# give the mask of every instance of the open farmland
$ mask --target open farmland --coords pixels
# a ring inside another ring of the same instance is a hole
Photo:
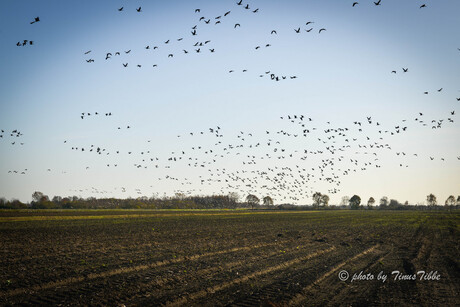
[[[277,305],[381,305],[452,306],[460,304],[459,234],[460,212],[322,211],[312,212],[248,211],[198,211],[100,210],[78,211],[13,211],[0,211],[0,305],[30,304],[53,305],[173,305],[231,305],[240,306]],[[371,280],[351,280],[354,273],[363,275],[375,277]],[[396,270],[405,276],[416,276],[415,280],[394,279]],[[344,276],[343,269],[350,273],[346,282],[339,279]],[[423,281],[417,272],[422,270],[426,272]]]

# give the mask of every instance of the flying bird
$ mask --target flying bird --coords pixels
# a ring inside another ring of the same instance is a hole
[[[376,6],[381,5],[381,0],[380,0],[376,2],[373,3],[376,5]]]
[[[32,24],[33,24],[40,21],[40,18],[39,17],[35,17],[34,19],[35,20],[29,23]]]
[[[323,31],[327,31],[325,30],[327,29],[323,28],[319,30],[319,34],[320,33]]]
[[[360,4],[358,2],[354,2],[352,5],[354,8],[355,5]]]

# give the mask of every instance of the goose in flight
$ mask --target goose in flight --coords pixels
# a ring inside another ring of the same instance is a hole
[[[355,5],[360,4],[358,2],[354,2],[352,5],[354,8]]]
[[[272,30],[271,33],[272,34],[277,34],[276,30]]]
[[[403,72],[408,72],[408,68],[402,68],[403,70]]]
[[[294,29],[294,30],[296,33],[300,33],[300,26],[298,29]]]
[[[238,23],[234,25],[234,27],[235,29],[238,25],[239,27],[242,26]]]
[[[319,34],[320,33],[323,31],[327,31],[325,30],[327,29],[323,28],[319,30]]]

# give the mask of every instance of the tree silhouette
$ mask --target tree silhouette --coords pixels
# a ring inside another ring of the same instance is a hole
[[[380,208],[386,209],[385,208],[388,206],[389,202],[388,197],[384,196],[380,199]]]
[[[370,207],[374,205],[375,201],[376,200],[372,197],[370,197],[367,203],[367,206]]]
[[[353,195],[350,200],[349,199],[351,209],[358,209],[361,202],[361,198],[357,195]]]
[[[273,199],[269,196],[265,196],[263,199],[263,204],[266,206],[272,206],[274,204]]]
[[[435,195],[433,194],[429,194],[427,197],[427,202],[428,206],[433,206],[437,205],[437,200]]]
[[[320,200],[322,205],[322,206],[327,207],[330,199],[328,195],[324,194],[325,195],[322,195]]]
[[[455,196],[451,195],[446,199],[445,204],[445,206],[450,208],[454,206],[455,206],[456,202]]]
[[[49,197],[48,196],[43,194],[42,192],[37,191],[32,194],[32,198],[34,202],[39,203],[45,202],[49,201]]]
[[[312,197],[313,199],[313,205],[316,209],[317,208],[319,207],[321,203],[321,199],[322,195],[320,192],[315,192]]]
[[[250,194],[246,197],[246,201],[251,207],[251,209],[254,209],[254,206],[258,204],[259,204],[260,201],[258,197],[252,194]]]
[[[343,196],[341,200],[341,201],[340,205],[345,207],[346,206],[350,205],[349,204],[349,202],[350,198],[347,196]]]

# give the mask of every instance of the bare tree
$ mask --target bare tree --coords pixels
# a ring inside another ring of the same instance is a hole
[[[345,207],[349,205],[349,200],[351,199],[347,196],[343,196],[340,203],[341,206]]]
[[[374,205],[375,201],[376,200],[372,197],[370,197],[367,203],[368,208],[372,207]]]
[[[456,202],[455,196],[451,195],[446,199],[445,204],[445,205],[448,209],[452,209],[453,206],[455,206]]]
[[[263,199],[263,204],[266,206],[272,206],[274,204],[273,199],[269,196],[265,196]]]
[[[45,202],[49,201],[49,197],[48,196],[43,194],[42,192],[37,191],[32,194],[32,198],[34,202],[39,203]]]
[[[228,195],[228,196],[232,202],[233,201],[235,203],[237,203],[240,199],[240,197],[238,193],[236,192],[230,192]]]
[[[380,199],[380,208],[384,209],[388,207],[389,202],[388,197],[384,196]]]
[[[322,194],[320,201],[323,207],[327,207],[330,200],[329,196],[325,194],[323,196]]]
[[[252,194],[250,194],[246,197],[246,201],[251,207],[251,209],[254,209],[254,206],[259,204],[260,201],[258,197]]]
[[[427,202],[428,206],[436,206],[437,204],[437,200],[435,195],[433,194],[429,194],[427,197]]]

